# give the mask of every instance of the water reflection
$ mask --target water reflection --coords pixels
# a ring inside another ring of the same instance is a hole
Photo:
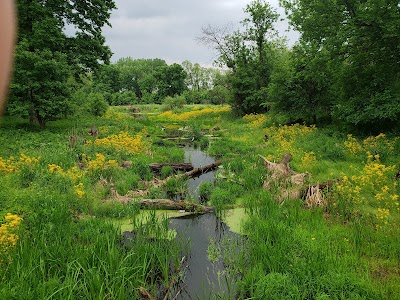
[[[211,239],[217,248],[225,238],[233,238],[237,235],[229,231],[229,227],[213,214],[209,214],[171,219],[169,222],[169,227],[176,230],[183,243],[190,242],[190,251],[186,260],[187,271],[181,284],[174,293],[177,293],[179,288],[180,294],[174,299],[217,299],[217,294],[222,295],[229,299],[233,299],[233,295],[229,295],[229,292],[232,288],[229,278],[225,272],[223,263],[221,258],[217,259],[214,263],[209,260],[208,255],[208,249]]]
[[[185,162],[191,162],[195,168],[202,167],[211,164],[215,162],[215,158],[209,156],[198,148],[195,148],[191,145],[186,145],[184,149],[185,153]],[[198,189],[199,185],[203,182],[214,182],[214,172],[209,172],[203,174],[196,178],[189,179],[188,186],[188,191],[191,196],[197,201],[199,201],[199,194]]]

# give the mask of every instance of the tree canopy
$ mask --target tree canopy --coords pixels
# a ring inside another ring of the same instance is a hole
[[[210,26],[203,28],[203,32],[199,40],[217,50],[219,55],[218,61],[222,65],[227,67],[231,70],[229,82],[233,95],[233,100],[232,105],[235,111],[239,114],[262,112],[265,108],[263,104],[265,100],[266,93],[273,67],[274,45],[275,30],[273,24],[278,20],[278,15],[268,2],[260,0],[254,0],[247,5],[244,11],[249,16],[242,21],[243,29],[228,33],[226,28],[218,28]]]
[[[110,25],[108,21],[112,9],[116,8],[114,1],[106,0],[18,0],[17,3],[19,28],[16,52],[16,63],[13,82],[11,86],[10,104],[8,108],[9,112],[27,116],[33,121],[43,125],[48,121],[70,112],[68,79],[72,76],[78,78],[83,73],[97,69],[101,62],[108,63],[111,56],[111,50],[104,45],[105,40],[101,32],[103,26]],[[74,35],[67,35],[66,26],[73,27],[75,31]]]
[[[400,83],[398,79],[400,74],[400,7],[397,0],[349,0],[337,1],[291,0],[282,0],[281,4],[285,7],[289,18],[294,28],[301,32],[301,44],[314,45],[314,54],[327,53],[331,59],[313,67],[313,69],[326,70],[330,69],[332,74],[330,86],[334,89],[336,99],[331,112],[332,116],[342,121],[361,127],[367,127],[376,126],[381,127],[393,125],[400,116]],[[309,56],[313,52],[307,51]]]

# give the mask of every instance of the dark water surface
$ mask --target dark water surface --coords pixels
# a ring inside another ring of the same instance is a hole
[[[226,238],[234,238],[235,234],[229,231],[229,227],[212,213],[208,214],[195,216],[189,216],[181,218],[170,219],[169,224],[170,228],[176,230],[183,243],[189,242],[189,253],[185,263],[187,269],[181,285],[176,289],[181,291],[175,299],[217,299],[217,294],[225,295],[226,299],[233,299],[233,295],[230,295],[230,290],[233,290],[233,285],[229,281],[227,274],[225,273],[223,263],[221,259],[213,263],[208,258],[207,250],[212,239],[217,246]]]
[[[193,164],[194,168],[198,168],[214,163],[215,159],[213,157],[209,156],[198,148],[194,148],[193,146],[186,145],[184,149],[185,153],[185,162],[189,162]],[[200,200],[199,199],[198,186],[199,188],[200,183],[205,182],[214,182],[214,172],[209,172],[203,174],[196,178],[189,179],[188,186],[188,190],[189,194],[193,196],[196,201]]]
[[[208,249],[211,239],[217,246],[226,238],[232,238],[237,235],[228,230],[230,228],[212,213],[202,215],[188,216],[180,218],[170,219],[169,223],[170,229],[175,229],[183,244],[189,242],[189,254],[185,263],[187,268],[182,285],[179,287],[180,292],[175,299],[217,299],[217,294],[224,295],[228,299],[234,298],[230,293],[231,285],[225,272],[222,260],[220,259],[213,263],[208,258]],[[185,162],[191,162],[195,168],[201,167],[215,162],[214,158],[207,155],[202,151],[191,146],[185,146]],[[198,192],[199,185],[203,182],[214,182],[214,172],[209,172],[198,177],[190,179],[188,183],[189,194],[197,201],[199,197]]]

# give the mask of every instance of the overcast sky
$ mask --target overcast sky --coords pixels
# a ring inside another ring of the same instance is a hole
[[[163,59],[168,63],[181,63],[186,60],[203,65],[211,66],[216,56],[214,51],[198,43],[196,39],[201,33],[201,28],[209,24],[222,26],[231,23],[238,24],[245,16],[243,9],[252,0],[115,0],[118,9],[113,11],[110,21],[112,28],[107,26],[102,30],[106,38],[106,43],[111,49],[114,54],[112,58],[113,63],[122,57],[143,58],[158,58]],[[296,40],[297,34],[293,32],[287,33],[288,26],[286,22],[280,22],[276,27],[282,35],[287,35],[291,44]],[[278,8],[278,0],[269,0],[272,6]],[[283,14],[283,10],[279,8],[279,12]]]

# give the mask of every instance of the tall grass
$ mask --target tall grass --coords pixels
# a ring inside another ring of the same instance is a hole
[[[357,138],[334,130],[295,126],[276,126],[277,121],[266,115],[252,115],[237,119],[226,109],[184,107],[181,111],[162,115],[158,107],[146,106],[142,110],[146,116],[137,119],[128,115],[129,107],[112,109],[102,118],[85,116],[49,123],[45,130],[30,126],[18,119],[4,117],[0,130],[0,156],[8,165],[0,171],[0,216],[9,212],[23,217],[19,230],[17,242],[0,264],[0,299],[138,299],[140,286],[159,298],[176,275],[171,270],[178,270],[183,249],[170,238],[167,221],[161,222],[152,213],[146,222],[140,221],[138,205],[127,205],[118,200],[133,190],[145,187],[144,183],[154,176],[147,165],[152,162],[176,162],[184,160],[183,150],[174,143],[163,138],[167,131],[178,132],[180,128],[200,143],[209,144],[208,149],[211,154],[223,159],[223,167],[217,171],[216,183],[205,188],[206,199],[222,216],[225,208],[242,207],[247,216],[243,226],[244,238],[223,243],[216,253],[221,256],[235,281],[235,297],[239,299],[400,299],[399,261],[400,253],[399,211],[397,207],[399,188],[393,181],[394,165],[400,158],[396,151],[400,145],[399,138],[383,136]],[[275,200],[278,189],[265,191],[262,184],[268,175],[258,154],[277,162],[288,150],[293,154],[292,169],[297,172],[310,172],[310,183],[338,180],[327,196],[327,206],[305,209],[301,199],[279,203]],[[185,190],[186,182],[171,180],[164,189],[152,188],[148,197],[167,197]],[[131,240],[122,239],[120,228],[107,220],[111,218],[132,218],[135,231]],[[125,139],[119,139],[120,148],[108,143],[99,145],[87,133],[94,124],[98,130],[100,139],[107,141],[123,132]],[[139,133],[143,141],[134,152],[124,149]],[[372,169],[385,170],[377,181]],[[130,167],[121,167],[130,160]],[[165,176],[171,171],[164,170]]]

